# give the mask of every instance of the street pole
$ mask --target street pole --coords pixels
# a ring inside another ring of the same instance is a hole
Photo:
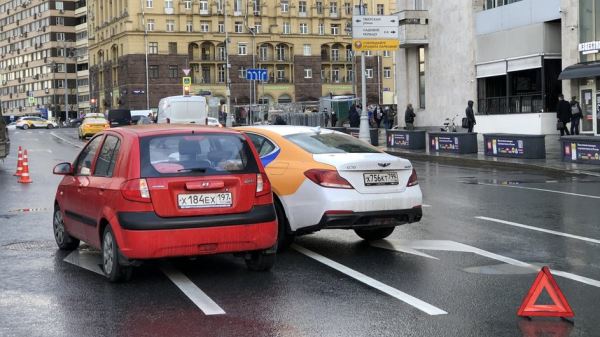
[[[224,2],[223,5],[224,16],[225,38],[225,53],[226,63],[225,67],[226,85],[226,107],[227,111],[226,118],[226,127],[232,127],[232,123],[231,98],[230,82],[229,61],[229,42],[227,20],[227,2]]]
[[[362,90],[361,101],[362,109],[360,118],[359,139],[366,142],[370,144],[371,143],[370,134],[368,115],[367,109],[366,86],[366,78],[365,73],[366,71],[364,51],[361,51],[361,92]],[[363,1],[361,0],[360,3],[360,9],[361,15],[364,15]]]
[[[67,60],[67,47],[66,43],[67,41],[65,39],[64,44],[64,69],[65,73],[64,92],[65,115],[65,121],[68,120],[68,81]]]
[[[145,60],[145,76],[146,84],[145,88],[146,96],[146,110],[150,110],[149,103],[149,84],[148,61],[148,49],[147,34],[147,25],[145,19],[145,8],[143,0],[140,0],[140,3],[142,11],[142,23],[144,27],[144,38]]]

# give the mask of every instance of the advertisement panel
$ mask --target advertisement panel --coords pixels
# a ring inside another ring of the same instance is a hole
[[[518,157],[522,157],[524,154],[524,141],[521,139],[494,138],[493,138],[488,138],[486,141],[486,155],[498,155],[503,156]]]
[[[460,150],[459,142],[458,137],[442,136],[435,136],[431,137],[430,146],[431,150],[438,151],[455,152],[459,152]]]
[[[563,145],[563,152],[564,160],[569,161],[576,161],[587,162],[593,164],[600,164],[600,143],[588,142],[590,143],[574,142],[564,142]]]

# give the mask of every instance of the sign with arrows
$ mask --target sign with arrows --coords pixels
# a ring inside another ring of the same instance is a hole
[[[398,27],[398,17],[394,16],[355,16],[353,19],[353,28],[360,27]]]
[[[248,69],[246,73],[246,79],[249,80],[267,81],[268,79],[267,69]]]
[[[399,48],[399,24],[397,16],[354,16],[352,23],[352,29],[353,45],[355,50],[394,50]]]

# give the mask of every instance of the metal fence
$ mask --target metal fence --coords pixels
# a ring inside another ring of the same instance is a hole
[[[531,94],[529,95],[523,95],[495,97],[487,98],[478,100],[478,109],[480,114],[509,114],[542,112],[543,107],[542,94]]]
[[[324,113],[319,111],[319,101],[312,101],[310,102],[282,103],[247,105],[237,105],[233,106],[234,114],[237,122],[241,124],[251,124],[274,123],[276,117],[281,116],[285,122],[289,125],[318,126],[325,126],[325,122],[326,118]]]

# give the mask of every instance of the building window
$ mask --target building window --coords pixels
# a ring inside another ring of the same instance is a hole
[[[192,21],[187,21],[186,26],[186,31],[189,32],[193,32],[193,25]]]
[[[334,16],[338,14],[338,11],[337,2],[332,2],[334,1],[330,2],[330,8],[329,6],[330,11],[330,15],[334,15]]]
[[[268,47],[266,46],[260,46],[259,49],[259,60],[264,61],[268,60]]]
[[[364,54],[364,56],[372,56],[372,52],[371,50],[367,50],[363,52]]]
[[[331,24],[331,35],[339,35],[339,33],[340,25],[338,24]]]
[[[371,79],[373,78],[373,68],[366,68],[365,70],[365,74],[366,78]]]
[[[176,55],[177,53],[177,42],[169,42],[168,44],[169,54],[172,55]]]
[[[238,70],[238,77],[241,78],[245,79],[246,77],[246,73],[247,71],[245,67],[244,66],[240,66],[240,68]]]
[[[185,0],[184,3],[184,7],[186,10],[190,10],[192,7],[192,1],[190,0]]]
[[[235,24],[235,33],[243,33],[243,26],[242,22],[238,21],[236,21]]]
[[[148,74],[149,78],[154,79],[158,79],[159,77],[159,66],[155,65],[150,65],[148,68]]]
[[[390,77],[391,79],[391,68],[389,67],[384,67],[383,71],[384,77],[385,78],[389,79]]]
[[[282,0],[280,4],[281,12],[283,13],[287,13],[289,10],[289,4],[287,0]]]
[[[61,16],[57,17],[56,18],[56,25],[59,25],[64,26],[64,17],[59,17]]]
[[[178,78],[179,76],[179,72],[178,65],[169,65],[168,72],[169,70],[169,78]]]
[[[312,54],[311,45],[307,44],[304,44],[303,47],[303,55],[306,56],[311,56]]]
[[[202,21],[200,24],[200,31],[203,32],[209,32],[210,30],[210,23],[207,21]]]
[[[208,14],[208,9],[209,7],[208,0],[200,0],[199,2],[199,6],[200,14]]]
[[[307,5],[306,1],[299,1],[298,6],[298,11],[301,16],[305,16],[307,11]]]
[[[335,47],[331,49],[331,57],[332,61],[339,61],[339,49],[336,47]]]
[[[148,45],[148,53],[151,54],[158,54],[158,42],[149,42]]]
[[[390,55],[391,55],[389,50],[384,50],[383,53],[383,57],[390,57]]]
[[[421,46],[418,50],[419,68],[419,106],[421,109],[425,109],[425,73],[425,49]]]
[[[174,8],[173,7],[173,0],[165,0],[165,8],[170,9]]]
[[[305,23],[301,23],[300,26],[300,34],[308,34],[308,25]]]
[[[149,8],[153,8],[153,0],[146,0],[146,7]]]
[[[62,1],[56,1],[55,4],[55,8],[58,10],[64,10],[64,5]]]
[[[167,20],[166,23],[166,30],[169,32],[173,32],[174,30],[175,23],[174,20]]]
[[[218,46],[217,49],[218,60],[223,61],[226,59],[225,47],[223,46]]]
[[[223,64],[218,67],[217,80],[217,82],[222,83],[226,82],[225,81],[225,73],[226,75],[225,69],[225,65]]]
[[[254,33],[257,34],[261,34],[262,28],[262,27],[261,23],[255,23],[254,28]]]
[[[321,1],[317,1],[316,4],[316,8],[317,14],[323,14],[323,3]]]
[[[319,35],[324,35],[324,25],[323,23],[319,23],[318,30],[319,28]]]
[[[522,0],[486,0],[484,5],[485,9],[490,9],[501,6],[506,5],[517,2]],[[423,0],[415,0],[415,5],[416,9],[423,9]],[[417,8],[417,2],[421,6]]]
[[[225,31],[225,27],[224,22],[219,22],[218,25],[218,32],[220,33],[224,33]]]
[[[310,68],[304,68],[304,78],[307,79],[311,79],[312,77],[312,69]]]
[[[377,4],[376,9],[377,15],[384,15],[384,5],[382,4]]]
[[[281,82],[283,82],[285,79],[285,69],[277,69],[277,80]]]
[[[242,1],[240,0],[234,0],[234,15],[241,15],[242,9]]]
[[[238,55],[247,55],[247,45],[245,43],[242,43],[238,44]]]
[[[290,34],[291,32],[291,26],[289,22],[284,22],[283,25],[283,34]]]
[[[148,19],[147,24],[147,31],[154,31],[155,26],[155,22],[154,19]]]
[[[345,3],[344,6],[344,10],[346,15],[352,15],[352,4],[350,3]]]

